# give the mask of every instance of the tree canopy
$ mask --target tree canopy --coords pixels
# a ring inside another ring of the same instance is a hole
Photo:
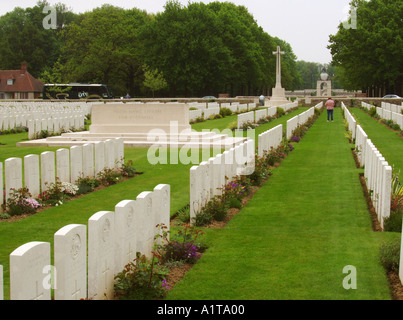
[[[35,7],[25,9],[17,8],[0,18],[0,69],[17,69],[22,61],[27,61],[30,73],[46,81],[104,83],[109,85],[116,95],[144,96],[150,93],[150,88],[157,88],[155,94],[167,96],[199,96],[227,93],[234,96],[269,94],[275,83],[276,60],[273,52],[279,44],[286,53],[282,58],[283,86],[288,90],[298,89],[302,81],[298,71],[296,58],[290,45],[283,40],[271,37],[257,23],[246,7],[227,2],[191,3],[185,6],[174,0],[170,0],[165,4],[164,11],[157,14],[150,14],[138,9],[124,9],[106,4],[91,11],[80,14],[74,14],[63,4],[57,4],[57,30],[43,28],[42,23],[45,16],[43,12],[43,7],[50,4],[45,0],[41,0]],[[156,82],[164,85],[156,86]]]
[[[395,93],[402,96],[403,66],[403,2],[394,0],[352,0],[351,5],[357,13],[357,24],[352,28],[345,28],[345,24],[340,24],[336,35],[331,35],[329,47],[333,57],[333,63],[339,70],[341,84],[347,89],[358,89],[373,94],[372,89],[376,90],[375,95],[382,95],[388,93]]]

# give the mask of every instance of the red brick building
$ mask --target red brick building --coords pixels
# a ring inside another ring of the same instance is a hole
[[[33,77],[27,70],[27,64],[23,62],[20,70],[0,70],[0,99],[35,99],[39,97],[42,93],[43,83],[39,80]]]

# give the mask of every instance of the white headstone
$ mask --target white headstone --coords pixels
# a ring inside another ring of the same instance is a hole
[[[163,224],[168,228],[167,231],[171,230],[170,229],[170,185],[164,184],[159,184],[154,189],[154,197],[156,210],[155,215],[154,225]]]
[[[4,266],[0,265],[0,301],[3,300],[4,300],[4,296],[3,283],[3,267]]]
[[[82,146],[83,152],[83,176],[85,177],[89,177],[93,178],[94,176],[94,148],[93,144],[85,144]]]
[[[95,169],[94,167],[95,172],[95,176],[97,176],[105,167],[105,144],[103,141],[99,141],[99,142],[94,143],[94,163]]]
[[[153,209],[153,193],[147,191],[139,194],[136,199],[136,205],[138,212],[138,220],[139,226],[141,226],[137,240],[137,249],[141,254],[146,256],[147,258],[151,258],[151,252],[152,252],[154,232],[156,229],[154,224]]]
[[[10,254],[10,300],[50,300],[51,296],[50,267],[50,243],[40,242],[29,242],[19,247]]]
[[[80,176],[82,175],[83,171],[83,147],[81,146],[74,146],[70,148],[70,158],[71,178],[71,183],[75,183]]]
[[[85,225],[80,225],[72,224],[59,229],[54,236],[54,263],[56,271],[56,277],[55,300],[76,300],[85,299],[87,296],[87,250],[86,227]]]
[[[14,188],[16,190],[22,188],[22,159],[20,158],[10,158],[5,160],[4,164],[5,168],[5,200],[6,202],[9,197],[10,193],[10,189]]]
[[[40,193],[40,187],[39,156],[37,155],[28,155],[24,157],[24,175],[25,187],[28,188],[28,189],[31,194],[33,198],[37,198]]]
[[[114,294],[114,254],[115,240],[114,213],[110,211],[102,211],[92,215],[88,222],[88,298],[95,300],[102,300],[106,299],[111,300]]]
[[[59,149],[56,151],[57,171],[57,178],[58,176],[60,182],[70,182],[70,153],[69,149],[61,148],[63,149]]]
[[[190,170],[190,218],[192,223],[194,221],[193,220],[199,212],[201,208],[201,202],[200,198],[202,190],[201,186],[200,185],[201,181],[201,177],[199,167],[197,166],[193,166]]]
[[[4,163],[0,162],[0,213],[3,211],[2,206],[4,202],[3,185],[3,164]]]
[[[50,151],[45,152],[41,153],[41,188],[42,192],[48,189],[48,188],[50,184],[54,184],[56,182],[55,163],[55,153]]]
[[[140,228],[137,219],[138,212],[136,209],[136,202],[132,200],[125,200],[118,203],[115,207],[115,236],[116,234],[115,243],[115,274],[121,273],[126,265],[136,259],[137,245],[137,239],[138,233],[136,228]]]
[[[115,166],[115,161],[114,144],[113,140],[109,139],[108,138],[105,142],[105,167],[109,169],[113,169]]]

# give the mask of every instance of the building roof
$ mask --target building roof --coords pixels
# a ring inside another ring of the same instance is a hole
[[[21,63],[21,70],[0,70],[0,92],[42,92],[43,84],[41,81],[35,78],[27,71],[27,67],[26,63]],[[8,82],[8,80],[13,80],[13,84],[11,86]]]

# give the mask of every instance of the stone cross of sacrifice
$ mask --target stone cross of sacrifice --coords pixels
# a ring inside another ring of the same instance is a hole
[[[275,55],[277,55],[276,73],[276,88],[281,88],[281,55],[285,54],[285,52],[280,50],[280,46],[277,46],[277,51],[272,53]]]

